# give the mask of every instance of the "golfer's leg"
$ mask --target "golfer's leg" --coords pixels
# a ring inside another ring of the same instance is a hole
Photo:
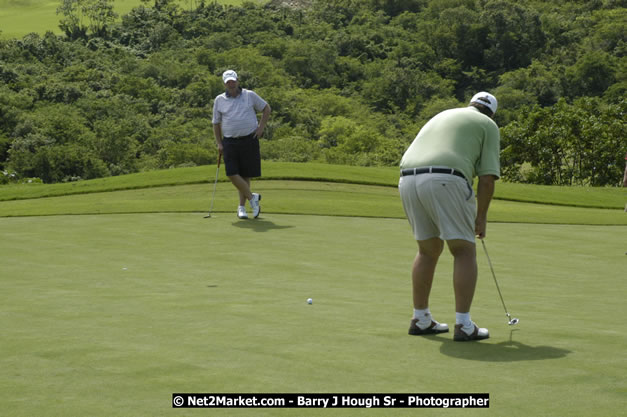
[[[250,188],[250,178],[245,177],[241,177],[244,181],[246,183],[246,187],[247,191],[241,192],[242,191],[239,192],[240,198],[240,205],[245,205],[246,201],[251,199],[253,197],[252,192]]]
[[[464,240],[450,240],[446,242],[450,251],[454,257],[454,275],[453,279],[455,296],[456,312],[461,313],[469,313],[475,290],[477,278],[476,248],[474,243]]]
[[[243,177],[239,175],[234,175],[228,177],[232,183],[237,189],[239,193],[240,205],[241,206],[245,205],[246,201],[252,199],[252,194],[250,190],[250,179]]]
[[[433,238],[428,240],[418,241],[419,249],[413,264],[412,273],[413,304],[415,309],[426,309],[429,305],[429,297],[436,267],[439,257],[443,249],[443,241],[438,238]]]

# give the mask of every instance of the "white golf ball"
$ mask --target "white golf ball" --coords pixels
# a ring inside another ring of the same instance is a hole
[[[312,298],[308,298],[307,301],[308,304],[312,304],[313,303],[313,299]]]

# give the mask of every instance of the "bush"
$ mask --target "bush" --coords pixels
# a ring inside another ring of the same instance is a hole
[[[260,143],[261,159],[268,160],[286,162],[310,162],[318,160],[321,153],[319,144],[315,141],[312,141],[302,136],[287,136],[272,140],[261,139]]]
[[[217,160],[217,151],[213,148],[209,149],[205,146],[191,143],[170,143],[158,153],[160,168],[166,168],[188,166],[205,165],[213,163]]]

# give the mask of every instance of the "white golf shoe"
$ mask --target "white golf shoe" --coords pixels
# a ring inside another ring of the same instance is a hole
[[[250,201],[250,204],[253,211],[253,217],[256,218],[258,217],[261,211],[260,205],[261,195],[257,193],[252,193],[253,197]]]
[[[248,219],[248,217],[245,206],[238,206],[237,215],[239,219]]]

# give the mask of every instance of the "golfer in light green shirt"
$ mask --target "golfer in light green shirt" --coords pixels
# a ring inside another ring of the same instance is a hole
[[[481,92],[472,98],[468,107],[444,111],[432,118],[420,131],[401,159],[399,189],[404,209],[418,244],[418,251],[412,270],[414,316],[410,325],[409,334],[418,335],[448,332],[448,326],[432,319],[429,307],[429,296],[436,266],[445,241],[454,258],[454,283],[456,312],[455,341],[479,340],[489,338],[488,329],[477,327],[469,316],[477,278],[475,235],[482,239],[486,234],[488,208],[494,192],[495,181],[500,175],[499,151],[500,133],[493,119],[497,106],[497,99],[489,93]],[[479,178],[476,197],[471,186],[475,175]]]

